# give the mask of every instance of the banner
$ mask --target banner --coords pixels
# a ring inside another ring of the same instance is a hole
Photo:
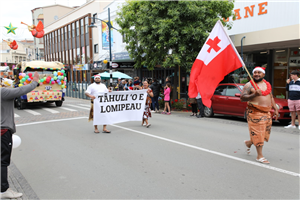
[[[147,90],[134,90],[130,91],[114,91],[106,93],[99,93],[94,100],[94,114],[93,125],[106,125],[119,123],[129,121],[142,121],[143,113],[145,108],[145,104],[147,96]]]

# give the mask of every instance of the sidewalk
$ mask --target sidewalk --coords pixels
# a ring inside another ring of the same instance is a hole
[[[28,183],[25,178],[17,168],[13,162],[12,161],[10,165],[8,168],[8,178],[9,184],[11,189],[18,192],[23,193],[23,197],[17,199],[28,200],[39,200],[39,198]]]

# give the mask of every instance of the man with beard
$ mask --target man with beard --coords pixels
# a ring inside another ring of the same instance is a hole
[[[262,155],[262,149],[265,141],[269,140],[272,123],[272,117],[270,112],[273,107],[275,112],[276,120],[278,119],[278,108],[277,108],[273,97],[271,93],[272,88],[269,82],[264,79],[265,73],[265,69],[260,67],[256,67],[253,71],[253,81],[248,82],[244,87],[240,98],[242,102],[248,101],[247,114],[247,118],[249,129],[250,136],[250,140],[244,141],[246,148],[247,153],[250,154],[250,150],[252,143],[256,148],[257,152],[257,156],[256,161],[266,164],[271,163]]]
[[[89,117],[89,121],[93,120],[93,101],[96,97],[96,95],[100,92],[108,93],[106,92],[110,91],[109,92],[112,90],[108,90],[106,86],[104,86],[106,85],[101,83],[101,77],[99,75],[95,75],[94,78],[94,83],[88,86],[87,90],[85,91],[85,95],[91,98],[91,105]],[[110,133],[112,132],[106,129],[107,125],[103,125],[103,133]],[[94,133],[99,133],[99,131],[96,124],[95,126],[94,124],[95,131],[94,129]]]

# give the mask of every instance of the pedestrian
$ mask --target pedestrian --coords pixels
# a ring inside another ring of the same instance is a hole
[[[155,77],[153,80],[152,86],[151,84],[150,88],[152,89],[153,93],[152,104],[153,110],[157,113],[159,113],[159,106],[158,99],[160,94],[161,84],[160,85]],[[155,109],[156,107],[156,111]]]
[[[173,93],[172,90],[173,89],[172,86],[170,77],[169,76],[167,77],[166,78],[165,82],[166,80],[165,85],[166,86],[169,82],[170,86],[170,95],[169,106],[171,110],[171,106],[172,94]],[[170,112],[172,111],[167,109],[166,112]]]
[[[293,71],[292,71],[290,75],[290,79],[287,79],[286,89],[289,93],[288,105],[290,113],[291,113],[291,118],[292,120],[290,125],[283,127],[286,128],[296,128],[295,122],[296,118],[296,112],[298,116],[298,128],[300,131],[300,80],[299,76],[300,72],[295,70]]]
[[[133,84],[132,80],[130,79],[128,82],[128,86],[127,84],[128,90],[133,90],[134,85]]]
[[[125,81],[126,80],[122,80],[120,79],[122,78],[118,78],[121,80],[119,84],[118,87],[118,91],[124,91]]]
[[[270,135],[272,123],[272,117],[270,112],[273,107],[277,121],[278,117],[278,109],[275,103],[273,96],[271,92],[272,88],[269,82],[264,79],[265,75],[265,69],[260,67],[255,67],[253,71],[253,81],[248,82],[244,87],[240,98],[242,102],[247,101],[247,118],[250,136],[250,140],[244,141],[245,146],[247,154],[250,154],[250,149],[252,144],[256,147],[257,155],[256,161],[261,163],[268,164],[270,163],[263,155],[262,151],[264,143],[264,141],[268,142]]]
[[[197,102],[196,98],[189,98],[188,101],[192,107],[192,114],[189,116],[197,116],[198,109],[197,108]]]
[[[152,102],[151,101],[151,97],[153,97],[153,93],[151,89],[150,87],[149,89],[149,85],[147,81],[144,81],[143,83],[143,87],[140,89],[146,89],[147,91],[147,100],[146,98],[145,108],[142,121],[142,126],[146,126],[148,128],[152,125],[148,122],[148,118],[152,116],[151,115],[150,106]],[[146,123],[146,124],[143,123],[147,122]]]
[[[133,81],[134,86],[140,86],[141,85],[141,81],[140,81],[138,76],[134,78],[134,83]]]
[[[111,92],[111,90],[108,90],[105,84],[101,83],[101,79],[100,75],[96,75],[95,74],[94,79],[95,82],[88,86],[87,90],[85,91],[85,95],[90,98],[91,98],[91,105],[89,117],[89,121],[92,121],[93,119],[93,101],[96,97],[96,95],[100,92],[105,92],[103,93]],[[111,133],[111,131],[107,130],[107,125],[103,125],[103,133]],[[94,125],[94,133],[99,133],[98,126],[96,125]]]
[[[198,93],[198,94],[196,98],[197,103],[199,110],[199,115],[195,115],[198,117],[196,118],[200,118],[204,117],[204,108],[201,96],[199,92]]]
[[[16,192],[9,188],[8,177],[8,173],[7,168],[10,164],[12,149],[13,142],[12,140],[12,136],[16,131],[15,123],[14,118],[14,99],[18,97],[26,94],[34,89],[38,86],[39,76],[38,72],[35,72],[31,83],[27,85],[20,87],[16,88],[12,88],[13,84],[13,81],[9,79],[3,79],[1,83],[2,84],[1,91],[1,199],[8,198],[18,198],[22,196],[22,193]]]
[[[161,113],[164,114],[170,115],[171,114],[170,109],[169,103],[170,101],[170,95],[171,91],[170,87],[171,87],[170,83],[167,83],[164,89],[164,102],[165,104],[164,111]],[[168,110],[169,112],[166,111]]]

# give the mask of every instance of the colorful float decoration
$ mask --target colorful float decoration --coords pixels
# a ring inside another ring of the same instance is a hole
[[[17,42],[14,40],[11,42],[4,40],[2,41],[7,42],[8,45],[11,49],[16,50],[17,50],[18,46]]]
[[[57,71],[53,71],[53,74],[49,75],[40,75],[39,80],[40,87],[46,88],[45,89],[38,91],[31,91],[31,92],[27,94],[27,98],[28,102],[35,102],[51,100],[61,100],[62,98],[62,89],[66,88],[67,81],[66,77],[65,70],[61,70]],[[27,74],[23,73],[19,73],[19,78],[20,82],[18,86],[21,87],[23,86],[31,83],[33,79],[33,72],[32,74],[31,72]]]
[[[42,22],[40,20],[36,26],[34,25],[29,26],[29,25],[23,22],[20,23],[28,26],[28,30],[32,33],[33,37],[40,38],[42,38],[44,35],[44,26]]]

